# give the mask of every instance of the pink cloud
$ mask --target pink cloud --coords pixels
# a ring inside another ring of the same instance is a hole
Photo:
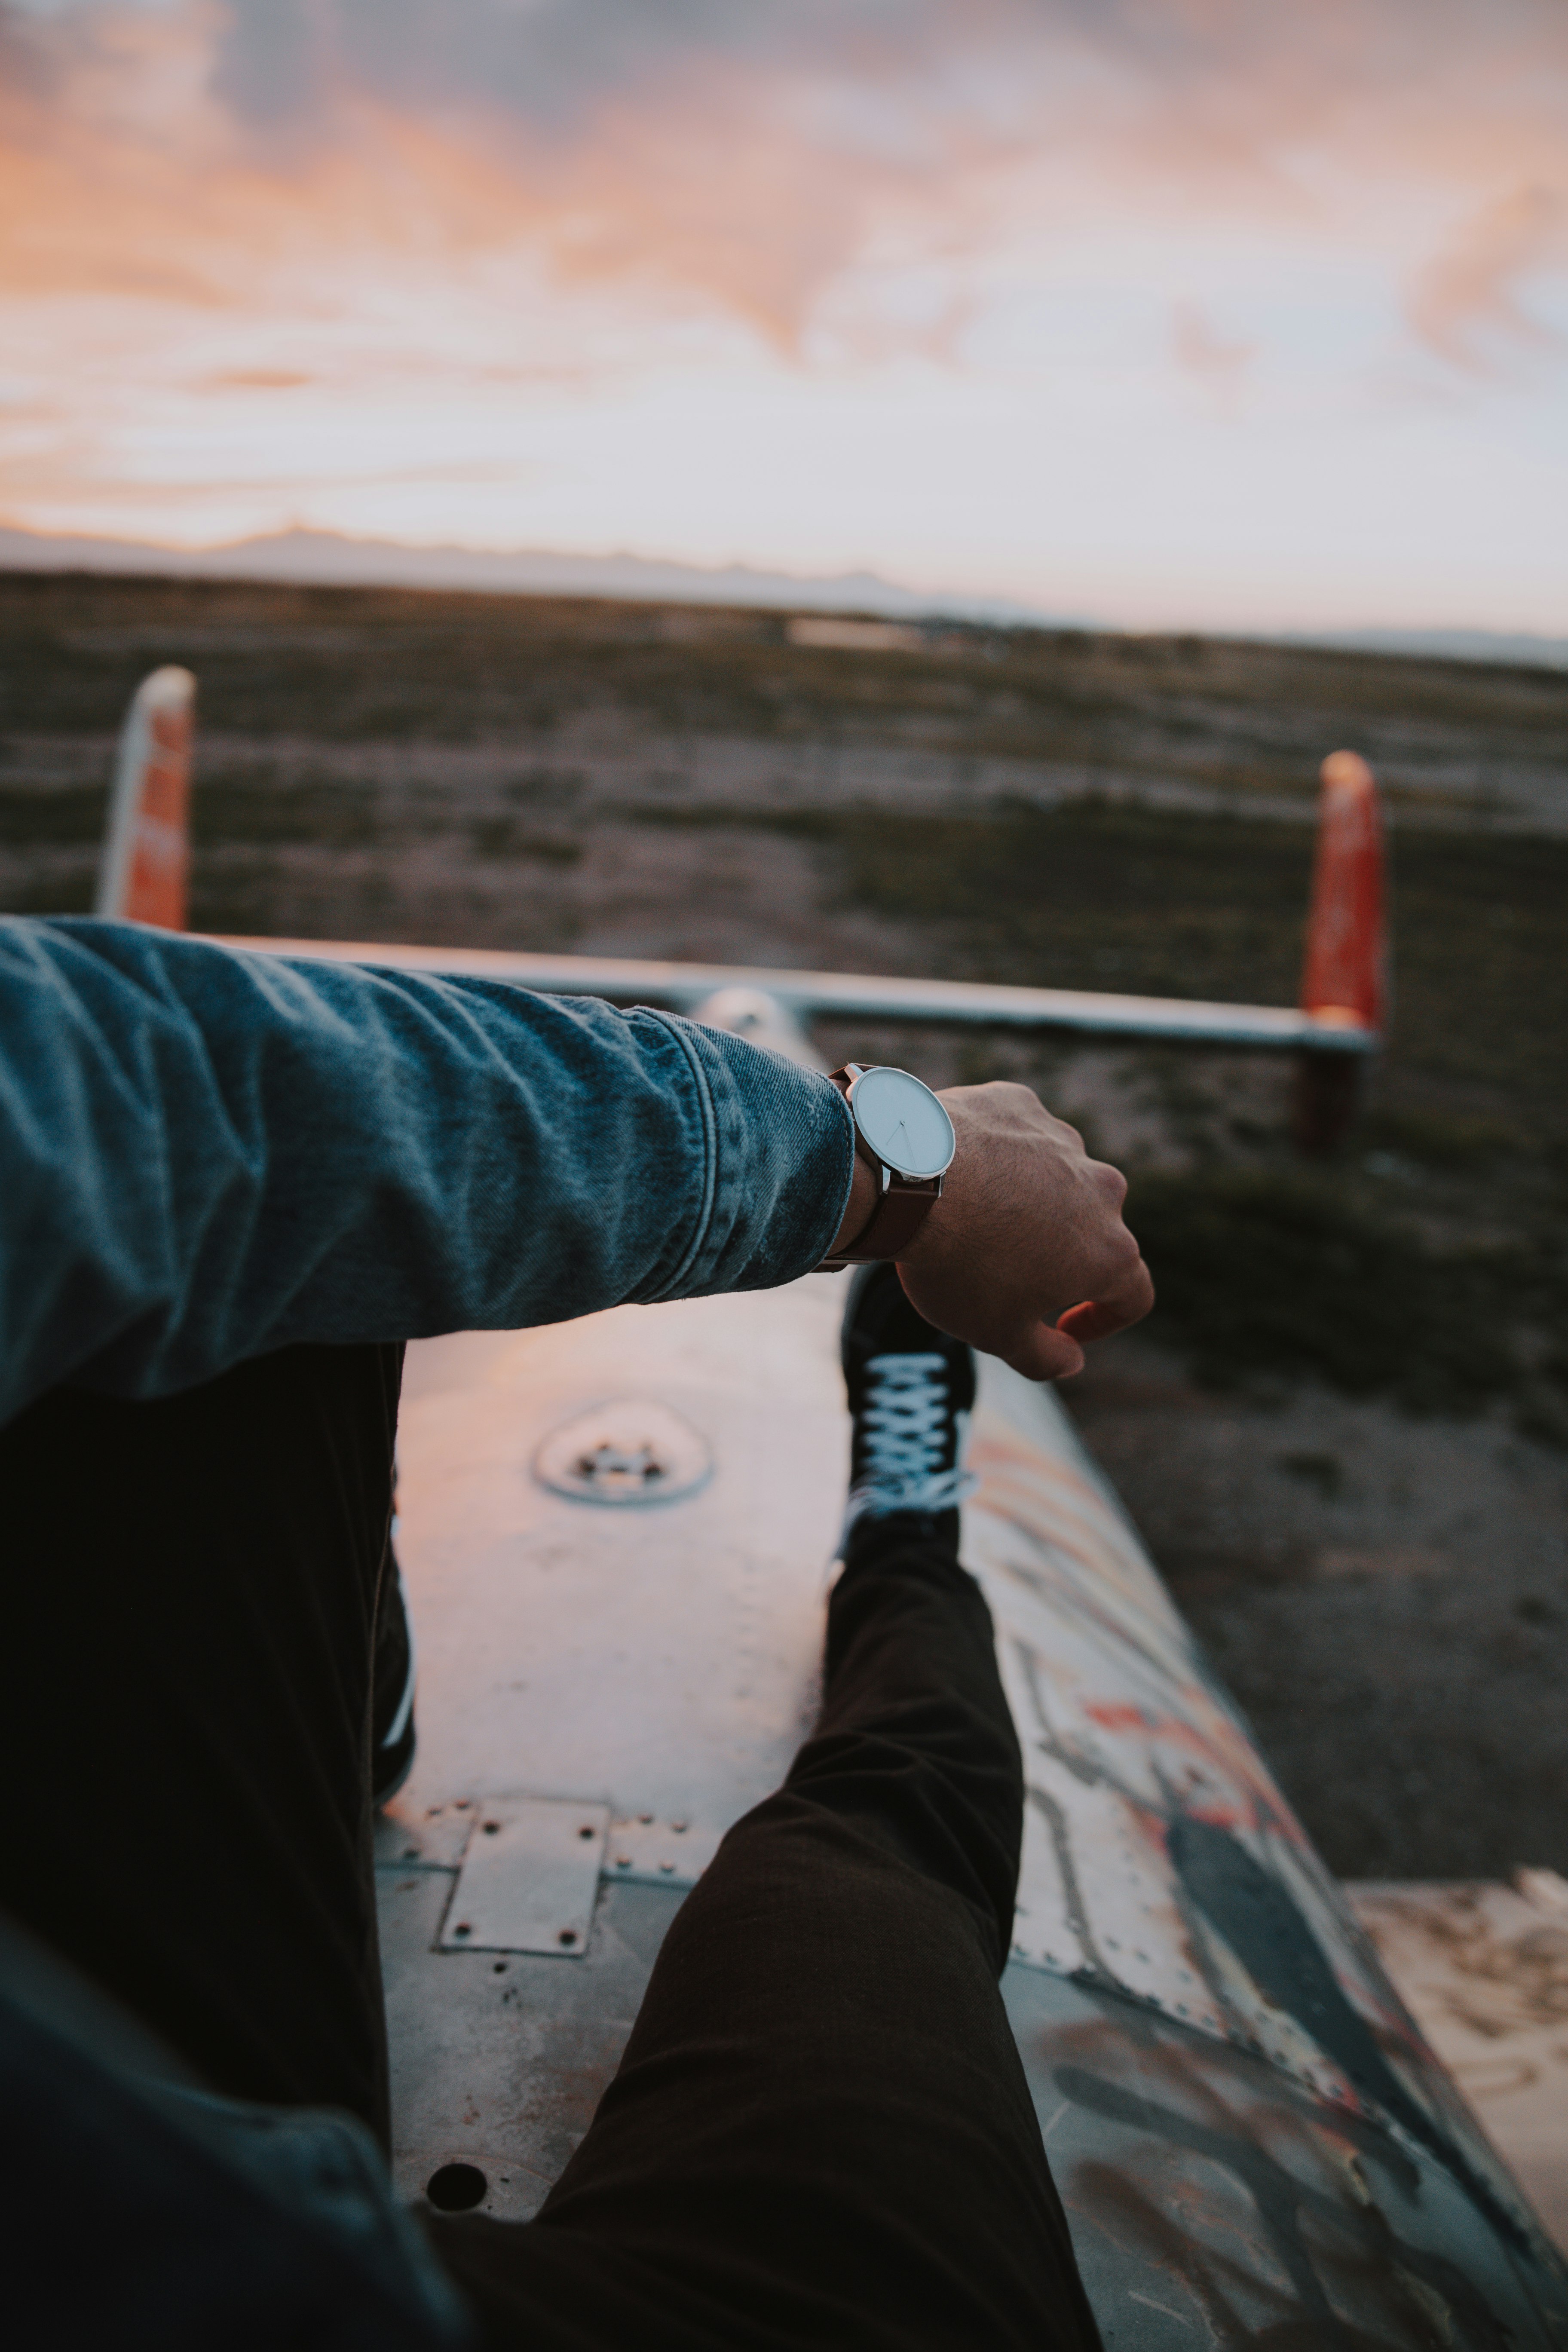
[[[1409,289],[1407,310],[1414,331],[1434,352],[1459,367],[1489,373],[1495,367],[1499,347],[1548,346],[1557,340],[1523,307],[1519,289],[1521,278],[1568,257],[1568,203],[1556,188],[1527,183],[1472,215],[1451,242],[1425,267]]]
[[[1557,0],[1322,0],[1298,11],[1255,0],[539,0],[530,8],[479,0],[180,0],[158,12],[105,1],[34,16],[0,3],[0,279],[16,289],[80,288],[196,308],[257,299],[259,287],[402,255],[427,263],[527,248],[571,284],[642,282],[746,321],[783,348],[795,348],[834,283],[888,241],[957,262],[1002,236],[1067,239],[1086,220],[1328,220],[1333,235],[1400,183],[1423,184],[1472,207],[1477,224],[1411,290],[1415,330],[1448,360],[1473,365],[1477,328],[1528,332],[1515,281],[1556,250],[1531,191],[1553,186],[1568,130],[1568,17]],[[1240,369],[1177,321],[1177,361],[1213,387]],[[930,324],[908,330],[911,348],[941,343]]]
[[[1227,412],[1235,407],[1258,346],[1253,342],[1226,338],[1217,331],[1200,306],[1188,299],[1173,304],[1171,320],[1172,351],[1177,365],[1204,389],[1219,409]]]

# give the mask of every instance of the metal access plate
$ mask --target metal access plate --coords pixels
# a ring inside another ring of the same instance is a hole
[[[440,1937],[444,1949],[545,1953],[579,1958],[586,1951],[610,1817],[607,1805],[525,1797],[487,1801],[479,1806]]]

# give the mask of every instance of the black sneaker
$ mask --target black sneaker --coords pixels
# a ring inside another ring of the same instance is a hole
[[[908,1300],[892,1263],[874,1263],[858,1270],[852,1281],[844,1321],[842,1356],[853,1426],[850,1488],[844,1533],[863,1518],[908,1511],[931,1517],[955,1508],[978,1483],[962,1465],[976,1382],[972,1350],[928,1324]]]
[[[386,1562],[384,1568],[373,1663],[372,1726],[372,1785],[374,1804],[377,1809],[390,1801],[405,1783],[412,1768],[416,1747],[414,1710],[416,1661],[405,1580],[389,1540]]]

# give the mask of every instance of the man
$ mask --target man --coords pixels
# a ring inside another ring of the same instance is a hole
[[[962,1440],[977,1345],[1037,1378],[1075,1370],[1081,1343],[1146,1311],[1150,1282],[1120,1214],[1123,1182],[1016,1086],[946,1093],[956,1150],[942,1189],[894,1220],[899,1259],[858,1276],[845,1326],[855,1465],[819,1723],[782,1790],[734,1828],[668,1933],[615,2084],[539,2218],[526,2226],[396,2211],[366,2141],[387,2134],[385,2053],[369,1864],[377,1741],[401,1676],[387,1536],[401,1343],[445,1328],[542,1324],[613,1305],[784,1283],[828,1257],[875,1254],[889,1227],[875,1159],[835,1084],[690,1022],[488,984],[286,962],[116,924],[0,924],[0,1447],[8,1639],[0,1650],[0,1744],[9,1792],[0,2051],[7,2088],[11,2277],[52,2343],[742,2347],[1094,2345],[1096,2338],[998,1991],[1019,1858],[1021,1774],[983,1601],[956,1560]]]

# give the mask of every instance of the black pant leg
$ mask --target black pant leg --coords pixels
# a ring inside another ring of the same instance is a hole
[[[670,1927],[616,2081],[536,2223],[519,2227],[451,2218],[436,2223],[436,2241],[503,2343],[551,2347],[632,2341],[693,2347],[904,2347],[1067,2352],[1099,2345],[996,1981],[1008,1947],[1021,1828],[1022,1779],[1016,1740],[996,1673],[990,1618],[948,1535],[891,1519],[867,1530],[832,1598],[823,1717],[782,1790],[737,1825]]]
[[[386,2058],[370,1852],[369,1705],[372,1647],[389,1522],[400,1348],[286,1349],[169,1400],[133,1403],[67,1390],[51,1392],[0,1432],[5,1638],[0,1644],[0,1766],[8,1800],[0,1903],[142,2018],[217,2090],[259,2101],[337,2105],[387,2135]]]

